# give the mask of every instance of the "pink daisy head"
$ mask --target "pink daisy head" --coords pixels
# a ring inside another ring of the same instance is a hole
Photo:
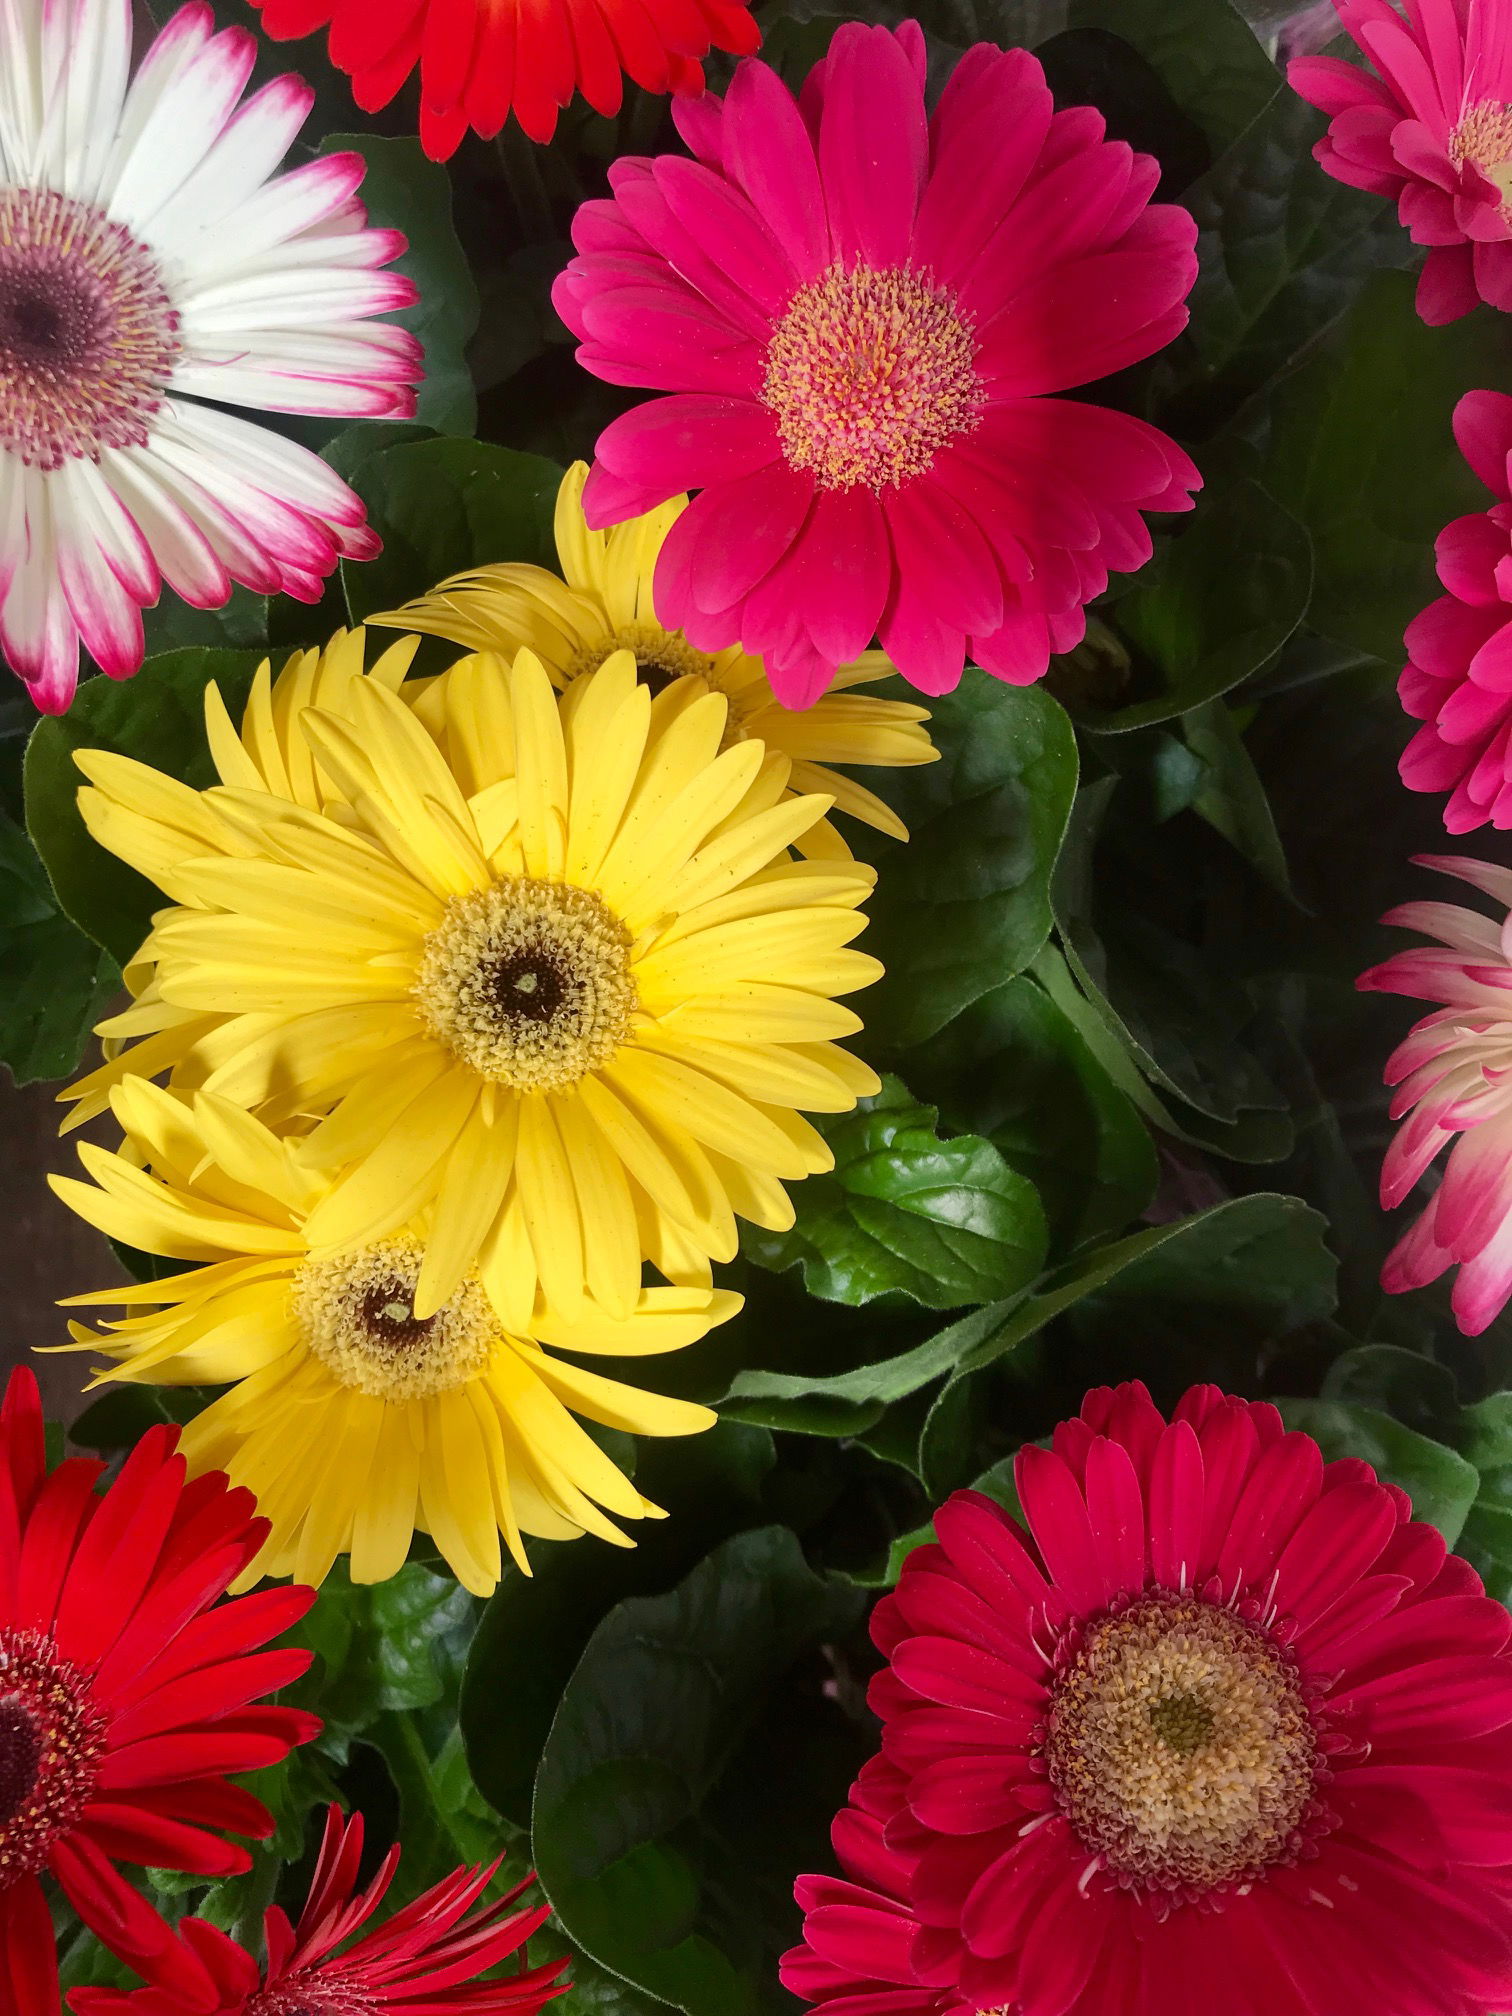
[[[1085,602],[1151,552],[1141,510],[1187,509],[1200,478],[1187,456],[1147,422],[1057,395],[1147,357],[1182,329],[1195,268],[1195,224],[1183,209],[1150,203],[1158,164],[1105,137],[1101,116],[1085,106],[1057,113],[1040,64],[1026,52],[977,44],[960,60],[931,118],[925,112],[923,35],[912,21],[896,31],[847,22],[796,101],[768,66],[743,61],[724,98],[682,102],[673,114],[696,159],[620,160],[612,172],[613,198],[583,205],[573,225],[577,253],[553,291],[586,368],[611,381],[672,393],[622,416],[602,434],[583,505],[591,526],[616,524],[691,488],[702,490],[663,545],[654,582],[658,612],[702,651],[740,644],[759,655],[785,704],[809,705],[874,636],[912,684],[936,694],[956,685],[966,652],[996,676],[1027,684],[1083,635]]]
[[[1331,118],[1327,134],[1314,151],[1324,169],[1342,183],[1392,197],[1414,241],[1429,248],[1416,296],[1419,313],[1431,325],[1454,321],[1481,301],[1512,310],[1512,9],[1507,0],[1405,0],[1401,12],[1387,0],[1333,0],[1340,22],[1373,67],[1370,71],[1329,56],[1298,57],[1287,69],[1292,87]]]
[[[1390,1293],[1419,1288],[1458,1266],[1451,1302],[1462,1332],[1481,1333],[1512,1297],[1512,922],[1442,901],[1406,903],[1388,912],[1382,922],[1422,932],[1435,943],[1405,950],[1359,976],[1361,991],[1394,993],[1442,1004],[1414,1026],[1386,1063],[1385,1079],[1395,1089],[1391,1118],[1404,1121],[1385,1156],[1381,1181],[1382,1204],[1390,1210],[1403,1202],[1444,1148],[1450,1149],[1439,1188],[1387,1259],[1381,1281]],[[1417,857],[1418,863],[1472,884],[1506,910],[1512,910],[1512,871],[1463,857]]]
[[[1463,833],[1489,822],[1499,828],[1512,827],[1512,484],[1509,480],[1509,453],[1512,449],[1512,396],[1490,391],[1472,391],[1459,400],[1454,417],[1455,434],[1466,460],[1497,498],[1490,509],[1458,519],[1445,528],[1437,543],[1437,571],[1446,593],[1416,617],[1405,635],[1409,658],[1398,685],[1399,697],[1407,713],[1424,723],[1401,757],[1402,781],[1413,791],[1451,791],[1444,817],[1449,832]]]
[[[872,1685],[892,1787],[876,1828],[847,1823],[848,1888],[807,1886],[807,1951],[787,1960],[791,1985],[834,2004],[833,1976],[858,1985],[848,2016],[975,2010],[1039,2016],[1329,2016],[1375,2008],[1400,2016],[1480,2016],[1512,1997],[1512,1619],[1398,1491],[1358,1460],[1327,1463],[1311,1437],[1286,1431],[1277,1410],[1195,1387],[1166,1420],[1140,1384],[1096,1391],[1048,1449],[1023,1449],[1015,1473],[1025,1526],[978,1492],[956,1493],[874,1617],[874,1636],[890,1664]]]
[[[366,1889],[357,1888],[364,1834],[361,1815],[347,1819],[332,1805],[307,1900],[296,1925],[278,1905],[265,1912],[266,1965],[262,1966],[237,1942],[206,1920],[182,1920],[181,1941],[202,1970],[199,1984],[165,1983],[130,1991],[80,1988],[69,1997],[75,2016],[450,2016],[534,2016],[547,2003],[566,1992],[565,1959],[529,1969],[524,1951],[527,1940],[550,1916],[549,1906],[514,1908],[533,1877],[494,1903],[478,1903],[499,1865],[457,1869],[379,1925],[370,1924],[395,1876],[401,1849],[392,1847]],[[483,1977],[513,1958],[510,1972],[484,1981]]]

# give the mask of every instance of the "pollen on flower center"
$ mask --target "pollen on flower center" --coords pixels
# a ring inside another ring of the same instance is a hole
[[[0,447],[37,469],[55,470],[71,459],[98,458],[103,450],[143,446],[180,348],[178,317],[154,254],[103,211],[49,188],[0,188]]]
[[[0,1889],[43,1868],[54,1841],[71,1828],[93,1790],[104,1749],[109,1716],[91,1699],[89,1676],[59,1655],[50,1636],[34,1629],[0,1628]]]
[[[1197,1597],[1157,1592],[1091,1624],[1054,1689],[1044,1746],[1045,1762],[1059,1805],[1087,1849],[1120,1885],[1174,1902],[1242,1884],[1298,1853],[1318,1779],[1318,1751],[1312,1716],[1293,1659],[1263,1628]]]
[[[413,995],[421,1021],[433,1035],[482,1076],[522,1091],[541,1092],[569,1087],[608,1059],[624,1039],[637,1001],[629,964],[630,934],[593,892],[573,886],[506,876],[487,889],[450,900],[444,919],[425,939]]]
[[[792,467],[812,470],[821,488],[846,490],[859,484],[879,492],[926,474],[939,450],[976,427],[984,400],[970,319],[962,316],[953,294],[922,273],[905,268],[835,267],[796,291],[769,344],[762,400],[775,415],[783,450]]]
[[[1448,145],[1451,160],[1458,166],[1470,164],[1498,189],[1503,212],[1512,214],[1512,104],[1488,99],[1468,108],[1450,135]]]
[[[419,1240],[398,1238],[379,1241],[352,1253],[305,1262],[293,1284],[296,1321],[305,1345],[340,1383],[372,1397],[398,1402],[419,1399],[463,1385],[485,1371],[501,1335],[478,1276],[470,1274],[435,1315],[419,1320],[414,1312],[414,1293],[425,1251]]]
[[[746,739],[748,732],[741,708],[719,679],[713,658],[691,646],[680,633],[667,631],[653,623],[632,622],[622,625],[608,637],[582,646],[566,666],[567,682],[598,670],[617,651],[628,650],[635,656],[638,682],[646,687],[654,698],[681,680],[697,679],[701,689],[722,692],[727,704],[726,724],[720,751]]]

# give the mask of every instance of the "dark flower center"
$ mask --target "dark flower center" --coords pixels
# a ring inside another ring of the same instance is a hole
[[[36,1785],[42,1757],[42,1736],[34,1717],[20,1700],[13,1697],[0,1701],[0,1827],[12,1821]]]
[[[91,1697],[89,1675],[60,1656],[50,1634],[10,1627],[0,1630],[0,1889],[43,1868],[56,1839],[71,1831],[94,1788],[105,1747],[109,1717]]]
[[[493,963],[482,982],[482,990],[502,1015],[536,1023],[548,1023],[558,1012],[571,988],[571,980],[548,947],[538,944],[504,954]]]
[[[414,1283],[392,1274],[369,1287],[362,1294],[359,1306],[359,1320],[374,1341],[390,1350],[401,1352],[423,1345],[431,1337],[437,1318],[417,1319],[413,1307]]]

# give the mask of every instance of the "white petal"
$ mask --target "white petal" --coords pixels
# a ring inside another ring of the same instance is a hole
[[[209,34],[206,18],[196,34],[195,21],[210,12],[192,4],[173,18],[148,55],[130,88],[111,169],[110,212],[142,236],[148,236],[151,217],[180,189],[225,130],[249,79],[256,54],[255,37],[240,27]],[[160,65],[152,60],[188,15],[189,28]]]
[[[79,638],[58,577],[49,477],[42,472],[23,468],[26,540],[0,614],[0,648],[14,669],[28,682],[39,705],[48,711],[59,711],[69,703],[77,680]]]
[[[236,245],[242,227],[241,213],[279,167],[307,116],[315,94],[301,79],[287,74],[268,83],[240,108],[194,172],[144,225],[153,246],[182,261],[195,262],[208,247]]]
[[[101,473],[140,528],[168,585],[190,605],[203,608],[221,607],[230,596],[232,581],[226,566],[184,502],[161,481],[149,449],[136,452],[107,451],[101,462]]]
[[[362,501],[322,458],[303,447],[239,417],[196,406],[183,406],[169,401],[177,436],[211,461],[220,462],[262,490],[267,491],[312,514],[331,527],[362,525],[367,515]]]

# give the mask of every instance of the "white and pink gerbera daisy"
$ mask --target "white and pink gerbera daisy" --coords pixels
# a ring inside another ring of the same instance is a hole
[[[1381,1179],[1381,1202],[1389,1210],[1405,1201],[1440,1154],[1448,1149],[1441,1184],[1386,1260],[1381,1283],[1389,1293],[1416,1289],[1458,1266],[1451,1303],[1461,1331],[1474,1336],[1485,1329],[1512,1297],[1512,917],[1497,918],[1444,901],[1420,901],[1393,908],[1381,921],[1421,932],[1436,943],[1409,947],[1358,977],[1361,991],[1393,993],[1442,1004],[1414,1025],[1386,1063],[1385,1081],[1396,1088],[1390,1115],[1403,1123],[1385,1156]],[[1416,864],[1456,877],[1489,896],[1504,911],[1512,911],[1512,870],[1464,857],[1421,857]]]
[[[246,29],[216,30],[207,4],[185,5],[157,37],[130,82],[131,0],[0,0],[0,651],[46,712],[65,709],[76,686],[80,642],[109,676],[128,677],[143,659],[142,611],[168,586],[197,608],[224,604],[234,583],[314,601],[338,560],[376,551],[360,499],[313,453],[218,406],[318,415],[409,417],[420,372],[421,346],[407,331],[367,319],[413,303],[411,282],[381,269],[405,249],[400,233],[370,229],[356,195],[365,167],[359,154],[331,155],[275,175],[314,98],[301,79],[281,76],[242,102],[258,46]]]

